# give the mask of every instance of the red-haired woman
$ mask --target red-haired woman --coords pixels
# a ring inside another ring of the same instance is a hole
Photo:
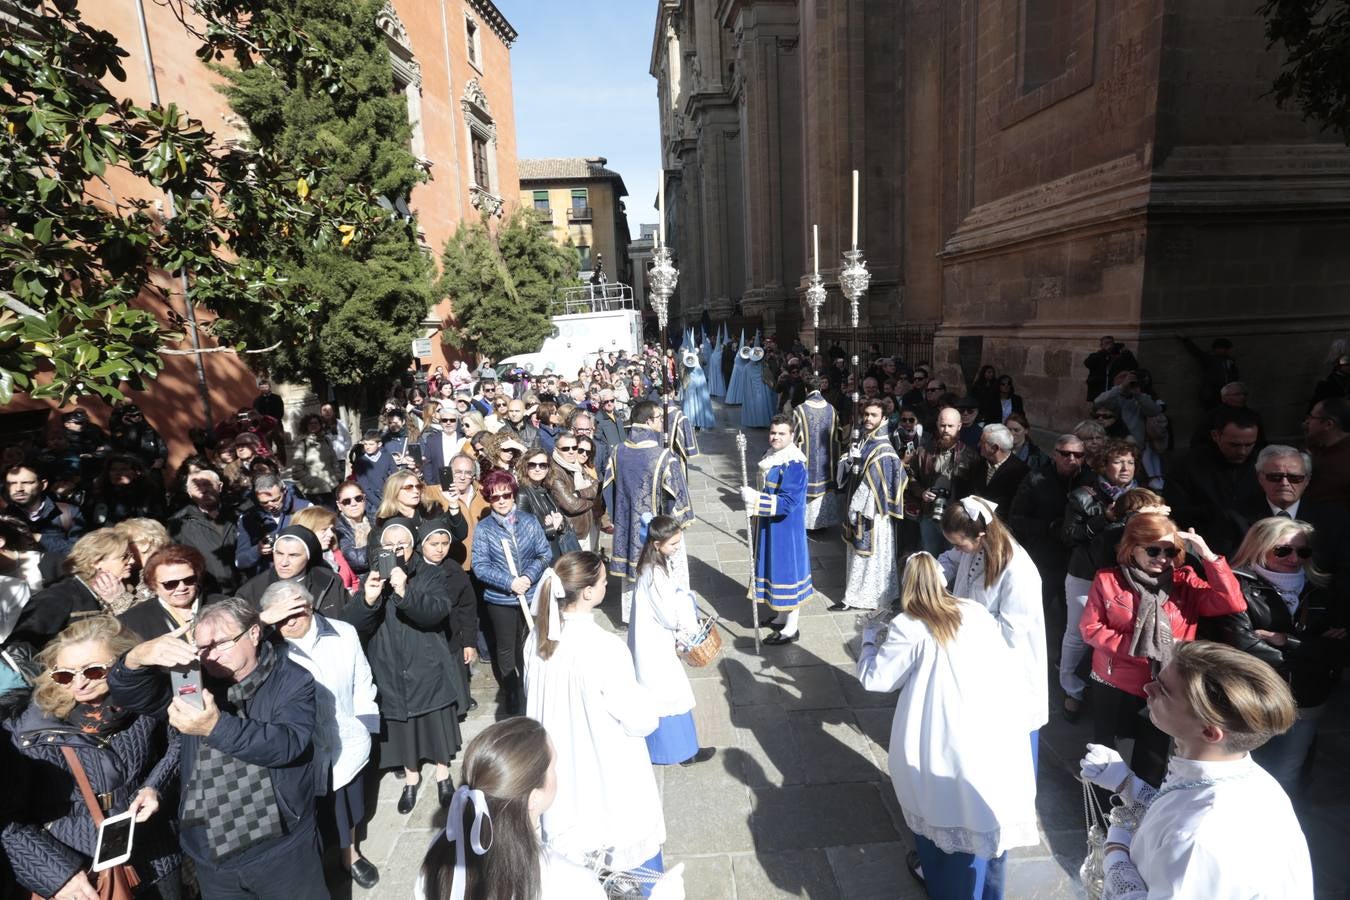
[[[1226,560],[1212,552],[1203,538],[1192,530],[1180,534],[1170,518],[1154,513],[1138,513],[1126,524],[1117,551],[1118,566],[1099,570],[1092,583],[1080,625],[1084,640],[1094,649],[1092,662],[1094,742],[1111,748],[1118,734],[1136,737],[1130,768],[1140,777],[1157,787],[1165,772],[1169,738],[1146,717],[1144,688],[1169,661],[1175,643],[1195,640],[1199,618],[1240,612],[1247,607],[1241,589]],[[1184,563],[1185,543],[1203,563],[1204,578]]]

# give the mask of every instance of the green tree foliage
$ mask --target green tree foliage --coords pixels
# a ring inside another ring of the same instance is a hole
[[[326,160],[293,169],[265,150],[218,144],[211,133],[174,106],[144,108],[116,95],[108,86],[127,79],[116,36],[83,23],[76,0],[42,0],[27,7],[25,26],[0,33],[0,375],[0,402],[7,402],[14,388],[63,403],[82,393],[117,399],[124,383],[136,389],[162,369],[161,354],[181,338],[179,318],[153,273],[181,274],[188,279],[195,302],[233,320],[256,322],[263,330],[306,317],[315,299],[261,252],[277,231],[307,252],[343,254],[359,250],[371,234],[387,227],[373,195],[349,181],[321,193],[308,187],[329,181]],[[249,45],[252,60],[268,61],[273,37],[259,22],[245,22],[231,33]],[[135,189],[117,191],[105,177],[112,168],[136,181]],[[305,50],[296,66],[323,70],[322,56]]]
[[[1293,104],[1304,117],[1335,133],[1350,146],[1350,0],[1269,0],[1260,10],[1266,18],[1266,33],[1270,46],[1282,45],[1288,54],[1281,71],[1274,84],[1274,97],[1281,108]]]
[[[282,323],[238,320],[221,329],[232,338],[263,346],[283,341],[267,360],[275,374],[350,387],[388,379],[407,367],[409,347],[432,303],[433,265],[418,243],[415,220],[392,213],[424,176],[413,158],[406,100],[395,91],[389,53],[374,19],[382,4],[376,0],[251,0],[246,4],[221,4],[274,23],[283,21],[324,58],[342,60],[340,84],[306,55],[287,57],[278,65],[220,68],[230,82],[224,90],[232,108],[246,121],[256,145],[305,171],[323,161],[324,168],[311,182],[313,193],[327,194],[352,183],[370,187],[388,211],[386,228],[360,248],[322,247],[279,234],[253,260],[291,273],[293,289],[314,298],[309,316]]]
[[[500,228],[495,240],[484,224],[463,225],[446,244],[442,257],[442,276],[436,287],[439,295],[451,298],[455,322],[443,331],[443,339],[454,348],[471,347],[493,359],[537,350],[551,331],[550,310],[560,288],[576,283],[579,263],[575,251],[555,244],[541,222],[527,209],[518,209]]]

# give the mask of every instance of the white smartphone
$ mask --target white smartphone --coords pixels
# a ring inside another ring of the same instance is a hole
[[[92,871],[97,872],[126,862],[130,858],[135,824],[135,813],[130,810],[121,814],[105,818],[99,829],[96,848],[93,860]]]
[[[201,696],[202,688],[200,665],[195,662],[189,666],[170,669],[170,676],[173,695],[200,709],[205,707]]]

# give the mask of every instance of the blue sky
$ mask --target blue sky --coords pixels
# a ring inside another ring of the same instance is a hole
[[[520,34],[511,51],[518,152],[519,158],[606,156],[610,168],[622,175],[629,194],[625,201],[631,234],[637,238],[640,224],[657,222],[655,203],[659,165],[659,121],[655,79],[648,72],[657,0],[495,0],[498,7]]]

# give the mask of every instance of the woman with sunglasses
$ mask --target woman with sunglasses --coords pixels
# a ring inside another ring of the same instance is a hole
[[[195,548],[180,544],[171,544],[153,553],[147,560],[144,571],[144,581],[155,593],[155,599],[135,605],[118,616],[119,621],[145,641],[168,633],[191,621],[198,609],[203,592],[202,583],[205,567],[204,556]]]
[[[1267,662],[1289,684],[1298,707],[1298,719],[1292,727],[1253,752],[1253,757],[1274,777],[1291,797],[1307,774],[1304,767],[1312,751],[1325,705],[1339,684],[1346,653],[1346,611],[1326,574],[1313,565],[1314,526],[1302,520],[1273,516],[1254,522],[1234,555],[1232,566],[1246,603],[1244,611],[1200,622],[1200,637],[1227,644]]]
[[[62,564],[66,577],[33,595],[21,611],[7,640],[7,645],[21,645],[33,654],[40,650],[57,634],[78,618],[101,613],[115,615],[130,608],[135,601],[134,552],[125,534],[114,528],[102,528],[80,537]]]
[[[1126,524],[1116,553],[1117,566],[1101,569],[1094,577],[1079,626],[1084,640],[1092,649],[1094,743],[1114,748],[1117,736],[1135,736],[1130,768],[1147,783],[1158,787],[1165,772],[1169,738],[1143,714],[1146,702],[1144,688],[1170,660],[1174,643],[1195,640],[1200,618],[1243,612],[1247,602],[1226,560],[1215,554],[1194,530],[1180,534],[1171,518],[1155,513],[1138,513]],[[1204,578],[1184,563],[1185,545],[1203,562]]]
[[[170,828],[171,810],[159,810],[161,793],[175,788],[179,766],[179,737],[166,729],[164,714],[138,715],[119,708],[110,701],[107,674],[118,658],[137,644],[137,636],[111,616],[99,615],[78,620],[59,633],[36,658],[42,667],[26,710],[3,724],[20,753],[34,761],[25,785],[30,803],[23,818],[3,829],[2,845],[18,882],[35,896],[65,900],[96,898],[96,876],[86,872],[96,849],[98,830],[65,751],[71,751],[95,795],[103,799],[105,816],[135,810],[136,827],[129,863],[141,880],[136,897],[175,900],[182,894],[179,880],[180,852]]]
[[[360,579],[369,570],[367,551],[373,524],[367,510],[367,500],[365,492],[356,481],[345,481],[338,488],[336,494],[338,515],[334,525],[339,550],[354,574]]]
[[[594,551],[598,543],[599,530],[595,510],[600,483],[592,471],[588,470],[579,453],[580,436],[570,429],[559,433],[552,456],[548,487],[554,501],[566,517],[582,548]]]
[[[1094,541],[1117,522],[1113,506],[1119,498],[1135,487],[1136,449],[1125,440],[1111,440],[1098,458],[1093,482],[1074,488],[1068,495],[1060,539],[1071,549],[1064,588],[1067,615],[1060,656],[1060,683],[1064,692],[1063,711],[1065,718],[1072,722],[1076,720],[1081,710],[1086,684],[1076,671],[1090,650],[1082,641],[1079,625],[1092,583],[1100,567],[1092,552]]]
[[[499,684],[506,713],[513,715],[523,713],[524,699],[521,681],[526,628],[523,610],[532,596],[536,584],[552,558],[543,528],[534,516],[522,514],[516,504],[518,486],[515,478],[508,471],[492,470],[483,477],[480,488],[492,512],[476,524],[472,552],[471,570],[482,586],[482,598],[487,615],[484,624],[492,650],[493,673]]]
[[[515,473],[519,487],[518,505],[521,510],[534,516],[542,526],[552,554],[551,560],[555,561],[563,553],[580,548],[575,535],[571,533],[571,526],[552,497],[547,483],[551,464],[549,455],[541,446],[535,446],[525,453],[517,465]],[[564,549],[563,543],[569,544]]]

